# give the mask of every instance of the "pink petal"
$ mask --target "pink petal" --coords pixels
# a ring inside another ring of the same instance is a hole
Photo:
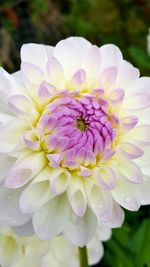
[[[121,125],[124,131],[128,131],[134,127],[138,122],[138,118],[137,117],[133,115],[134,116],[125,117],[121,119]]]
[[[38,94],[41,99],[49,100],[49,98],[53,96],[55,92],[56,88],[56,87],[52,85],[47,82],[46,83],[45,81],[41,83],[39,89]]]
[[[137,184],[139,184],[143,182],[143,175],[141,170],[137,164],[132,161],[126,160],[124,161],[119,161],[118,166],[118,168],[125,178],[131,182]]]
[[[121,103],[123,101],[125,93],[123,89],[118,88],[114,90],[110,93],[109,98],[110,101],[115,104]]]
[[[108,190],[112,190],[116,185],[115,173],[111,168],[107,167],[100,167],[102,168],[98,168],[96,173],[97,177],[97,180],[100,185],[105,189]]]
[[[100,79],[104,87],[109,86],[110,86],[115,82],[117,75],[117,69],[114,65],[114,67],[110,67],[106,68],[102,71]]]
[[[56,168],[60,167],[60,163],[62,159],[62,158],[61,154],[48,154],[47,157],[50,161],[50,165],[54,168]]]
[[[143,156],[144,152],[140,148],[133,144],[129,143],[122,143],[118,146],[120,147],[120,152],[128,159],[135,159],[140,157]]]

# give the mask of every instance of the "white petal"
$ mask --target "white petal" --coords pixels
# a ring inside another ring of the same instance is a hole
[[[145,94],[146,93],[150,94],[150,78],[148,77],[142,77],[138,79],[137,80],[131,87],[128,87],[128,92],[126,89],[126,93],[129,95],[143,93]]]
[[[100,241],[106,241],[110,239],[112,232],[111,228],[103,224],[98,224],[97,231],[97,235]]]
[[[11,236],[11,233],[9,236],[9,233],[2,233],[1,235],[1,239],[0,256],[0,262],[1,266],[7,267],[8,266],[14,266],[14,265],[20,256],[21,252],[20,247],[19,248],[17,240]]]
[[[32,105],[28,98],[26,96],[20,95],[14,95],[8,98],[8,103],[11,109],[16,115],[20,115],[24,116],[26,115],[30,115],[30,113],[32,109]]]
[[[76,255],[76,249],[73,244],[68,241],[67,239],[60,235],[60,236],[55,237],[51,242],[51,244],[50,251],[52,255],[53,253],[53,257],[57,257],[56,258],[59,263],[62,262],[66,261],[66,264],[69,259],[74,259]]]
[[[6,187],[11,188],[18,188],[22,186],[32,179],[35,176],[45,167],[47,162],[45,157],[45,153],[43,152],[38,153],[37,151],[37,153],[33,153],[29,155],[28,155],[24,158],[10,170],[5,182]]]
[[[81,90],[84,86],[87,79],[85,70],[81,68],[82,69],[78,69],[73,75],[68,83],[68,87],[73,90]]]
[[[78,246],[82,246],[80,247],[87,245],[87,244],[92,238],[95,234],[96,229],[97,225],[97,221],[95,216],[91,210],[90,208],[87,208],[84,216],[81,218],[72,213],[70,215],[70,219],[66,226],[65,230],[63,232],[66,238],[67,237],[74,245]]]
[[[150,178],[145,176],[144,179],[143,183],[139,186],[139,189],[141,197],[141,204],[144,205],[150,204]]]
[[[124,177],[124,178],[129,180],[131,182],[136,184],[136,183],[138,184],[139,182],[139,184],[143,182],[143,176],[142,172],[140,168],[135,162],[128,160],[122,160],[121,162],[121,159],[118,163],[118,168],[121,174],[122,173]]]
[[[102,189],[98,184],[94,183],[93,182],[93,181],[87,178],[86,178],[85,182],[85,186],[87,194],[87,197],[91,207],[97,217],[98,221],[107,222],[110,220],[112,213],[112,198],[110,193],[105,190]]]
[[[135,159],[140,157],[143,156],[144,153],[143,150],[142,150],[138,147],[137,146],[130,143],[120,143],[119,146],[119,150],[123,156],[124,155],[127,159]]]
[[[115,173],[111,168],[103,166],[104,167],[97,168],[96,173],[97,178],[97,182],[105,189],[108,190],[112,190],[115,186],[116,184]]]
[[[150,143],[150,124],[146,124],[148,125],[141,125],[137,126],[130,131],[127,137],[130,138],[132,138],[130,139],[135,141],[133,142],[137,141],[140,144],[145,145],[149,145]]]
[[[67,190],[68,198],[71,206],[73,210],[76,215],[82,217],[85,213],[87,203],[86,202],[86,198],[85,191],[82,180],[81,178],[76,176],[72,176],[72,178]]]
[[[8,96],[12,94],[12,90],[10,80],[9,82],[10,77],[8,73],[2,68],[0,68],[0,81],[1,79],[0,88],[0,98],[4,101],[6,100]]]
[[[22,133],[30,129],[31,126],[30,125],[28,122],[22,119],[15,119],[7,123],[2,125],[0,129],[0,152],[5,153],[11,152],[13,150],[20,144],[21,140]]]
[[[6,101],[8,97],[14,94],[25,94],[25,89],[21,73],[21,71],[17,72],[19,73],[19,75],[11,74],[11,75],[8,73],[2,68],[0,68],[0,81],[1,79],[0,92],[1,92],[0,97],[4,102],[4,100]]]
[[[3,186],[1,186],[0,191],[0,225],[5,227],[8,226],[14,227],[22,225],[29,221],[29,220],[31,216],[29,215],[23,215],[20,210],[19,205],[19,199],[21,192],[21,190],[12,190],[8,189]]]
[[[51,56],[53,51],[53,47],[51,46],[47,46],[39,44],[31,43],[27,44],[24,44],[21,49],[21,58],[22,62],[25,62],[32,63],[41,68],[44,69],[46,65],[48,58],[49,57]],[[46,50],[48,49],[49,51]]]
[[[96,238],[94,238],[89,242],[87,247],[88,257],[88,261],[90,265],[94,265],[100,261],[104,254],[104,249],[102,244],[99,240],[99,239],[95,237]]]
[[[122,65],[118,73],[116,83],[119,87],[124,88],[126,89],[127,87],[132,85],[132,83],[136,81],[139,77],[139,70],[131,65],[130,63],[124,60]]]
[[[28,222],[21,226],[15,227],[14,226],[13,230],[17,235],[22,236],[33,236],[34,234],[34,232],[32,224],[32,220],[29,220]]]
[[[122,208],[114,201],[113,204],[112,217],[111,217],[109,222],[105,224],[109,227],[114,228],[116,228],[121,227],[123,223],[125,215],[124,216],[124,212]]]
[[[122,174],[118,174],[119,176],[117,183],[116,188],[111,191],[112,194],[116,202],[122,206],[123,207],[129,210],[133,211],[138,210],[141,204],[139,190],[139,185],[128,182],[125,178],[120,175]]]
[[[115,66],[111,66],[109,67],[108,67],[104,69],[103,70],[101,74],[100,80],[102,84],[105,89],[110,87],[115,82],[117,75],[117,68]]]
[[[108,68],[106,67],[116,66],[118,70],[120,68],[122,61],[122,56],[121,52],[117,46],[109,44],[105,45],[104,45],[100,47],[101,61],[101,69]]]
[[[1,154],[0,152],[0,167],[1,165],[0,170],[0,180],[1,180],[8,174],[9,170],[13,165],[15,163],[16,159],[8,156],[4,154]]]
[[[94,45],[90,47],[84,57],[82,62],[82,66],[86,73],[87,79],[88,79],[87,84],[92,83],[93,83],[95,79],[99,77],[100,71],[100,67],[101,61],[99,49],[97,46]]]
[[[83,38],[79,37],[71,37],[64,40],[60,41],[56,46],[54,49],[54,57],[56,57],[59,61],[63,68],[65,74],[69,79],[69,81],[71,77],[76,71],[78,69],[81,67],[81,59],[84,55],[88,49],[91,45],[88,41]]]
[[[56,197],[48,202],[37,211],[35,213],[33,216],[33,226],[36,234],[41,240],[50,239],[62,232],[68,220],[69,212],[69,208],[66,197],[65,195],[57,197]]]
[[[32,84],[39,85],[43,80],[44,82],[44,72],[38,67],[31,63],[23,62],[21,65],[21,69],[26,79],[28,79]]]
[[[59,168],[57,169],[55,169],[51,171],[50,176],[50,185],[51,189],[54,194],[58,194],[58,195],[63,193],[67,188],[70,181],[71,177],[70,173],[66,170]]]
[[[64,80],[64,76],[63,69],[61,65],[58,60],[54,57],[50,58],[47,64],[47,72],[48,78],[51,84],[59,86],[62,82]]]
[[[123,109],[131,111],[134,111],[144,109],[150,106],[150,92],[140,92],[142,93],[137,93],[133,94],[128,97],[126,97],[123,107]]]
[[[48,201],[52,196],[50,192],[49,186],[49,182],[48,181],[44,181],[42,182],[34,183],[27,186],[27,187],[23,192],[21,195],[20,202],[20,209],[21,209],[23,213],[27,213],[28,214],[32,213]]]

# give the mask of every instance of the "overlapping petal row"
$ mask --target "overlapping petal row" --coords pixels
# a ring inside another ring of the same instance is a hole
[[[49,46],[30,44],[24,45],[21,50],[21,71],[10,75],[1,68],[0,77],[0,94],[1,108],[0,119],[1,123],[0,136],[0,147],[1,175],[2,185],[0,191],[0,224],[25,229],[27,224],[32,222],[35,233],[42,239],[47,239],[62,233],[76,245],[83,246],[91,239],[96,230],[97,224],[103,224],[113,227],[119,227],[122,223],[125,216],[120,206],[130,210],[138,210],[140,205],[150,203],[149,191],[150,187],[149,173],[150,137],[150,79],[145,77],[139,79],[139,71],[123,59],[121,52],[115,45],[105,45],[99,48],[91,44],[87,40],[77,37],[72,37],[58,43],[54,48]]]
[[[48,267],[50,263],[52,267],[79,267],[79,255],[78,248],[71,243],[61,235],[57,237],[50,241],[44,241],[40,240],[35,236],[20,236],[18,231],[14,232],[12,229],[4,227],[5,228],[0,228],[0,261],[1,267],[9,267],[7,266],[16,267],[24,267],[28,266],[37,267]],[[101,227],[97,232],[93,239],[87,245],[89,260],[90,265],[96,264],[103,257],[104,251],[102,241],[106,241],[110,238],[111,232],[110,228],[106,227]]]

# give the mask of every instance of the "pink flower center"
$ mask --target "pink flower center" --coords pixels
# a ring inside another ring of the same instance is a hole
[[[39,126],[44,132],[44,139],[43,146],[47,154],[52,166],[59,166],[68,167],[74,169],[81,165],[85,167],[92,166],[107,157],[108,158],[112,156],[114,152],[112,149],[112,145],[116,136],[116,132],[117,118],[112,114],[109,111],[108,103],[102,98],[98,98],[92,95],[85,96],[83,95],[72,95],[68,93],[57,97],[49,104],[48,104],[39,121]]]

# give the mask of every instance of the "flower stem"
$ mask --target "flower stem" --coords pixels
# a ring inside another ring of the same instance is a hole
[[[82,247],[79,247],[79,255],[80,263],[80,267],[89,267],[88,264],[88,259],[87,250],[86,246]]]

